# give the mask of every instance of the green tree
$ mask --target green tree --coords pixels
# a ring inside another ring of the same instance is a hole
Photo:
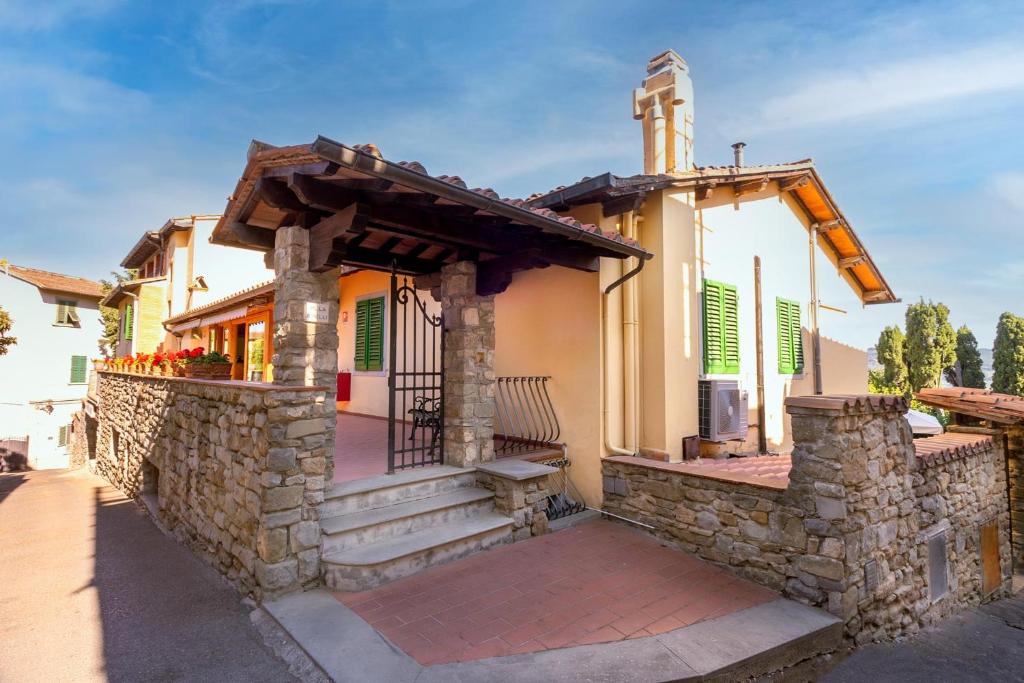
[[[12,336],[10,333],[14,322],[4,308],[0,307],[0,356],[7,354],[10,347],[16,345],[18,341],[16,337]]]
[[[985,388],[985,379],[982,359],[979,351],[976,337],[965,324],[957,330],[956,336],[955,363],[944,371],[948,382],[955,386],[978,388]]]
[[[909,395],[908,372],[905,360],[905,337],[898,326],[889,326],[883,330],[876,345],[877,357],[883,368],[877,377],[871,378],[872,385],[887,390],[875,392],[880,393]]]
[[[98,347],[101,354],[108,357],[114,355],[119,334],[120,316],[118,308],[100,306],[101,323],[103,328],[102,334],[98,341]],[[100,280],[104,296],[118,285],[135,278],[136,270],[127,269],[121,272],[111,271],[113,281],[104,279]]]
[[[1024,396],[1024,318],[1005,312],[1000,317],[997,327],[996,337],[993,350],[993,359],[994,373],[992,387],[995,392]]]
[[[916,392],[923,388],[939,386],[944,370],[956,363],[956,333],[948,321],[949,309],[941,303],[921,302],[908,306],[906,313],[905,359],[908,369],[908,377],[911,391]]]

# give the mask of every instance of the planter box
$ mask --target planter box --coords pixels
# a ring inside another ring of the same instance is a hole
[[[213,379],[226,380],[231,378],[231,363],[190,363],[184,365],[184,376],[191,378]]]

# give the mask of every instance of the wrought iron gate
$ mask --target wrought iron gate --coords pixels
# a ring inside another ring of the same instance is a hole
[[[392,272],[390,307],[388,472],[419,466],[443,463],[443,421],[444,337],[442,315],[431,315],[408,279],[403,277],[400,285],[398,275]]]

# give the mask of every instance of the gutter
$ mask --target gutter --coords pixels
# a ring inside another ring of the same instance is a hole
[[[316,154],[327,160],[371,176],[387,180],[419,191],[452,199],[481,211],[487,211],[514,221],[527,224],[574,241],[578,241],[613,252],[645,260],[654,257],[641,248],[623,243],[561,223],[557,220],[538,215],[528,208],[522,208],[447,182],[350,148],[323,136],[318,136],[311,149]]]

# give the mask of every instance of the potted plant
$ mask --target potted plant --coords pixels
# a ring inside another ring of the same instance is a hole
[[[188,355],[184,362],[185,377],[212,379],[231,379],[231,361],[226,355],[213,351],[205,354],[202,346],[187,352]]]

